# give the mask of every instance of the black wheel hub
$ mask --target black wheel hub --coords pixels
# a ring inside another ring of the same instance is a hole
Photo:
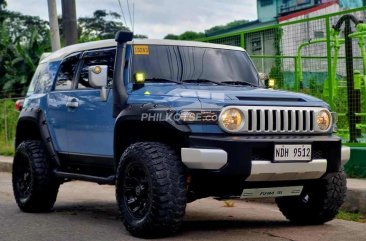
[[[24,159],[19,160],[15,168],[15,181],[18,192],[20,196],[20,198],[24,199],[29,197],[31,190],[32,180],[31,171],[29,163],[26,159],[22,158]]]
[[[133,217],[138,218],[143,218],[147,214],[150,207],[151,201],[151,197],[150,190],[151,190],[146,168],[140,163],[131,163],[126,166],[124,173],[123,188],[124,200],[128,210]]]

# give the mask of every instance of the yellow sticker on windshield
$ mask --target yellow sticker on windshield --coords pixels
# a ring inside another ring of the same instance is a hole
[[[137,55],[149,55],[149,49],[148,45],[134,45],[134,54]]]

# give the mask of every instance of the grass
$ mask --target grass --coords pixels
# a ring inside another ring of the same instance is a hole
[[[366,223],[366,216],[362,214],[356,212],[352,212],[342,211],[342,210],[338,213],[337,218],[338,219],[349,221],[364,223]]]
[[[0,155],[9,156],[13,156],[14,154],[14,149],[13,144],[9,143],[5,143],[4,141],[0,141]]]

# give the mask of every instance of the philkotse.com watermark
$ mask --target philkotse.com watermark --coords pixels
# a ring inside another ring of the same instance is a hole
[[[218,119],[218,113],[210,111],[184,111],[180,112],[173,112],[169,113],[165,112],[150,112],[142,113],[141,116],[141,121],[150,122],[159,122],[172,121],[177,122],[181,121],[186,122],[216,122]]]

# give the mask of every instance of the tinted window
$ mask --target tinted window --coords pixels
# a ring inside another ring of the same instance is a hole
[[[37,68],[35,74],[34,74],[30,85],[28,90],[27,95],[42,93],[49,91],[51,87],[59,66],[60,65],[60,61],[55,61],[57,62],[44,63],[40,64]]]
[[[91,88],[91,87],[88,81],[89,69],[90,66],[101,65],[107,65],[108,69],[107,86],[111,87],[113,78],[113,74],[115,57],[115,49],[111,49],[107,50],[103,50],[91,52],[86,53],[83,61],[83,65],[78,80],[78,88],[80,89],[87,88]]]
[[[133,69],[133,73],[140,72],[144,72],[147,79],[167,79],[176,81],[204,79],[219,82],[226,82],[230,81],[239,82],[246,82],[254,85],[258,85],[258,77],[256,69],[246,53],[242,51],[219,49],[196,47],[168,46],[163,46],[153,45],[140,47],[137,45],[134,46]]]
[[[61,64],[60,69],[58,73],[56,82],[55,86],[55,90],[68,90],[72,88],[73,84],[73,79],[76,73],[80,54],[76,54],[74,55],[69,57],[63,60]]]

